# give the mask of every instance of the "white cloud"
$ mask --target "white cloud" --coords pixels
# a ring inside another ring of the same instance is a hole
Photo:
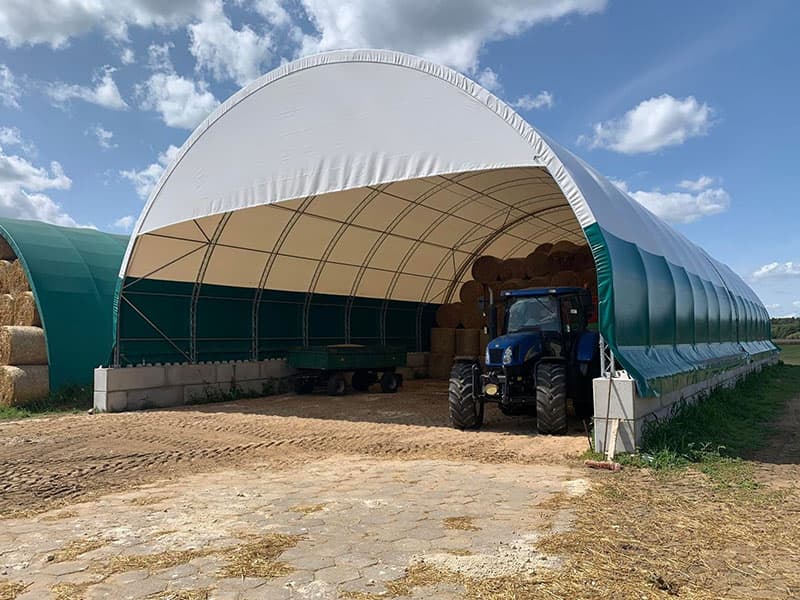
[[[690,138],[706,135],[712,124],[713,110],[707,104],[698,102],[692,95],[681,100],[665,94],[644,101],[618,119],[595,124],[591,138],[584,136],[579,137],[579,143],[587,143],[591,148],[600,147],[606,148],[625,154],[651,152],[667,147],[681,144]]]
[[[8,67],[4,64],[0,64],[0,105],[18,109],[20,108],[19,101],[21,94],[21,89],[17,83],[15,77]]]
[[[491,68],[486,67],[477,74],[477,82],[482,86],[488,90],[497,92],[501,90],[502,86],[500,82],[499,77]]]
[[[219,102],[207,88],[207,84],[202,81],[196,81],[182,77],[172,73],[155,73],[143,84],[138,89],[142,99],[142,108],[159,112],[165,124],[172,127],[192,130],[213,110],[218,106]]]
[[[4,0],[0,5],[0,39],[4,39],[12,48],[26,44],[48,44],[54,48],[64,47],[71,37],[78,36],[97,28],[110,37],[120,40],[127,40],[128,26],[175,28],[191,21],[210,0],[172,0],[168,1],[146,0]]]
[[[129,65],[135,63],[135,54],[132,48],[128,47],[123,47],[120,51],[120,60],[123,65]]]
[[[291,17],[279,0],[255,0],[254,5],[257,12],[269,23],[274,26],[288,26],[292,24]]]
[[[104,149],[116,148],[117,144],[113,143],[112,140],[114,135],[112,131],[107,130],[98,124],[90,128],[86,133],[93,135],[97,140],[99,146]]]
[[[0,215],[13,218],[33,219],[66,226],[80,226],[77,222],[47,195],[41,192],[49,190],[68,190],[73,182],[65,174],[60,164],[55,161],[51,162],[49,169],[36,166],[20,156],[6,154],[0,146]]]
[[[391,48],[417,54],[468,73],[476,73],[479,69],[479,53],[486,43],[517,36],[540,22],[552,21],[573,14],[586,15],[602,11],[606,5],[606,0],[498,0],[491,2],[480,0],[403,0],[301,0],[307,16],[318,32],[304,38],[301,53],[306,54],[327,50],[363,47]]]
[[[754,272],[752,276],[756,279],[772,279],[783,278],[800,277],[800,263],[789,262],[773,262],[764,265]]]
[[[15,127],[8,127],[4,126],[0,128],[0,146],[18,146],[25,154],[35,154],[36,150],[35,146],[31,143],[23,139],[20,130]]]
[[[728,210],[730,206],[730,197],[727,191],[722,188],[706,189],[698,193],[693,194],[688,192],[663,192],[659,190],[640,190],[632,191],[626,181],[611,179],[610,182],[655,214],[666,221],[673,223],[691,223],[701,218],[722,213]]]
[[[542,108],[551,108],[554,103],[554,98],[552,93],[546,90],[544,90],[535,96],[525,95],[512,102],[512,107],[527,111]]]
[[[213,110],[218,106],[219,102],[209,90],[206,82],[189,79],[178,75],[175,71],[169,56],[170,44],[159,45],[153,44],[148,49],[148,63],[151,70],[156,71],[145,82],[136,86],[136,93],[140,101],[141,108],[159,112],[164,123],[172,127],[187,129],[193,129]]]
[[[126,215],[118,219],[112,224],[113,228],[120,230],[124,232],[130,232],[132,228],[136,221],[135,217],[131,215]]]
[[[715,179],[707,176],[701,176],[696,180],[682,180],[678,185],[679,188],[695,192],[698,192],[707,188],[715,183]]]
[[[273,42],[269,36],[260,36],[246,25],[239,30],[233,29],[230,19],[224,14],[222,1],[212,3],[205,13],[201,22],[187,26],[190,39],[189,49],[196,60],[197,69],[210,72],[215,79],[219,81],[230,79],[242,86],[262,74],[262,66],[272,59],[271,47]]]
[[[46,89],[47,93],[55,103],[62,104],[74,99],[79,99],[106,108],[116,110],[124,110],[128,108],[127,104],[122,98],[118,88],[112,76],[115,69],[109,66],[105,66],[100,73],[95,76],[93,80],[94,87],[82,86],[60,82],[51,84]]]
[[[796,307],[800,307],[800,300],[799,300],[792,302],[792,305]]]
[[[129,180],[134,186],[137,194],[142,200],[147,200],[151,192],[158,182],[164,170],[175,157],[180,149],[171,144],[164,152],[159,154],[157,161],[138,171],[134,169],[120,171],[120,175],[125,179]]]

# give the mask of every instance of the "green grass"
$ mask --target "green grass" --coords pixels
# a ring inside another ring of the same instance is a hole
[[[708,397],[694,404],[680,404],[670,419],[653,422],[644,430],[640,453],[620,456],[618,460],[624,464],[661,470],[675,469],[693,465],[722,486],[744,488],[757,486],[750,476],[750,466],[743,460],[766,443],[776,421],[790,399],[800,394],[800,366],[783,364],[766,368],[760,373],[752,375],[732,390],[717,390]]]
[[[800,365],[800,343],[796,344],[785,344],[781,345],[781,352],[780,357],[787,365]]]
[[[79,413],[87,410],[93,406],[92,386],[72,386],[64,386],[64,387],[53,393],[48,398],[30,402],[19,406],[0,406],[0,420],[7,420],[20,419],[38,416],[58,414]]]

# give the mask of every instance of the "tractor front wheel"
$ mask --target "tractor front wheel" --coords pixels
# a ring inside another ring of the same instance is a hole
[[[452,368],[450,376],[448,396],[449,402],[449,411],[451,423],[456,429],[478,429],[482,426],[484,418],[484,404],[476,397],[473,380],[473,365],[469,363],[455,363]]]
[[[539,364],[536,370],[536,401],[537,429],[540,434],[564,434],[567,430],[567,384],[566,369],[564,365],[559,363],[549,363],[545,362]]]

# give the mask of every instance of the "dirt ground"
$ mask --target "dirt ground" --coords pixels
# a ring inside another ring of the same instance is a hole
[[[447,426],[446,381],[413,381],[399,394],[355,394],[338,397],[289,395],[174,409],[115,414],[66,416],[0,424],[0,517],[34,513],[68,503],[162,479],[258,463],[278,470],[337,455],[362,455],[381,458],[440,459],[496,464],[503,463],[527,464],[560,462],[567,456],[575,456],[587,449],[587,437],[577,422],[570,437],[535,436],[535,421],[528,417],[505,417],[493,406],[487,409],[487,425],[479,432],[461,432]]]
[[[790,404],[774,438],[746,464],[757,488],[724,488],[698,470],[663,476],[634,468],[615,473],[585,470],[578,459],[587,447],[585,432],[576,421],[566,437],[537,436],[531,417],[506,417],[490,406],[484,430],[464,433],[447,427],[445,383],[413,381],[397,395],[286,396],[126,414],[58,417],[0,423],[0,600],[130,598],[185,600],[272,598],[376,600],[386,598],[448,599],[577,598],[800,598],[800,438],[800,397]]]

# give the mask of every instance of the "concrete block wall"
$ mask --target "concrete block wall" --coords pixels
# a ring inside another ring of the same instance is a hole
[[[656,398],[643,398],[638,395],[634,380],[624,371],[619,371],[614,379],[602,378],[595,379],[593,383],[594,407],[594,437],[595,449],[599,452],[606,453],[606,444],[610,445],[609,435],[614,419],[620,419],[616,441],[616,453],[634,452],[640,444],[646,424],[652,420],[669,418],[675,405],[682,401],[693,402],[717,388],[732,388],[748,374],[759,371],[766,365],[775,364],[779,359],[775,355],[716,375],[704,381]]]
[[[178,406],[230,393],[236,390],[249,394],[260,394],[265,392],[265,386],[271,387],[278,381],[288,379],[294,373],[283,358],[260,361],[237,361],[190,364],[161,364],[112,368],[100,367],[94,371],[94,407],[96,411],[111,412]]]

